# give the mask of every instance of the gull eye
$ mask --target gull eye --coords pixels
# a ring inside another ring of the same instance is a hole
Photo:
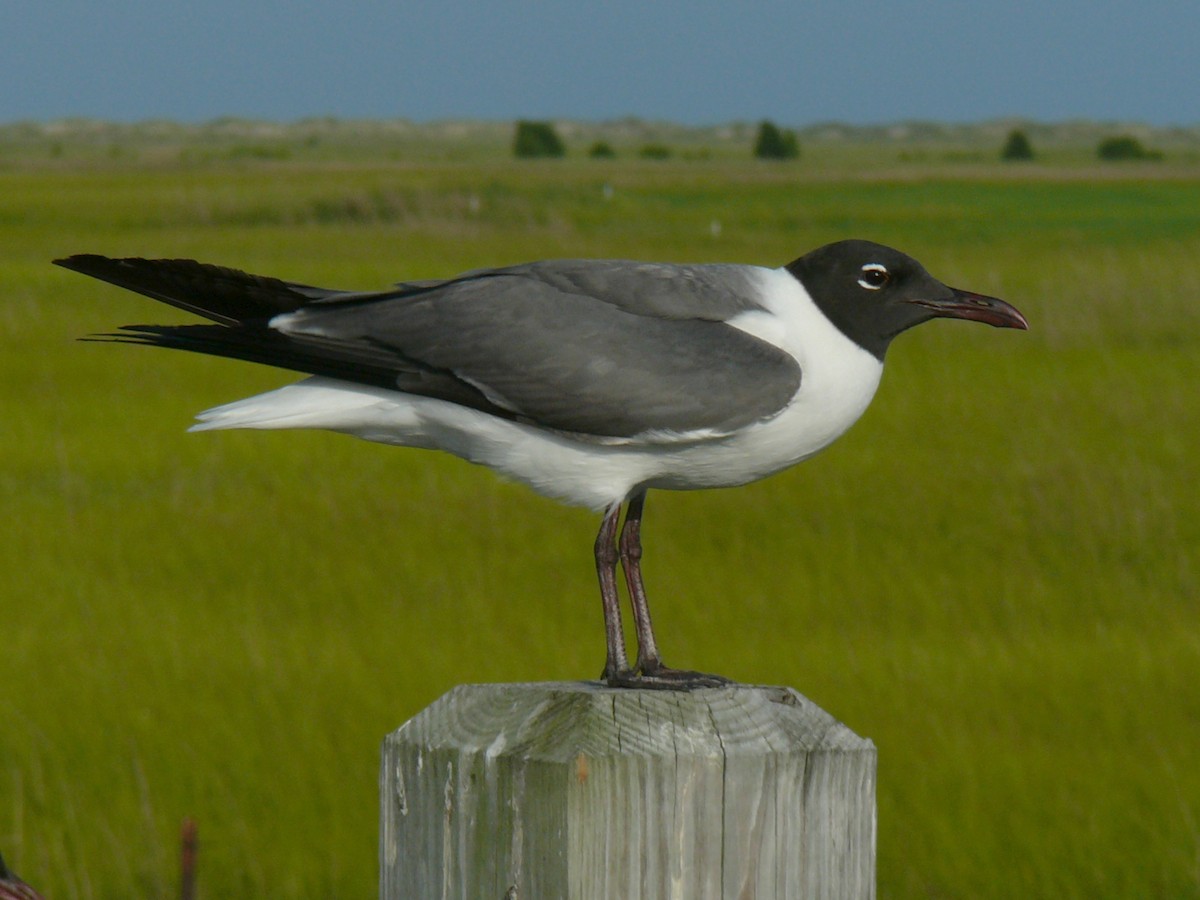
[[[878,263],[869,263],[862,266],[857,283],[862,287],[868,290],[880,290],[890,282],[891,276],[886,267]]]

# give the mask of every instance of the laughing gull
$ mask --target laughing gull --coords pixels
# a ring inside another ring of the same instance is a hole
[[[823,449],[861,416],[878,387],[887,346],[902,331],[935,317],[969,319],[1000,327],[1028,328],[1023,315],[1002,300],[944,286],[908,255],[870,241],[848,240],[823,246],[778,269],[739,264],[677,265],[614,260],[554,260],[470,272],[451,279],[407,282],[381,292],[349,292],[317,288],[186,260],[112,259],[95,255],[71,256],[56,263],[205,317],[215,324],[127,326],[100,339],[181,349],[263,363],[307,373],[306,380],[201,413],[193,430],[322,428],[394,445],[447,451],[560,500],[604,511],[594,549],[606,627],[607,655],[602,677],[613,686],[692,687],[721,683],[725,679],[666,667],[658,652],[640,569],[640,528],[647,489],[695,489],[743,485],[785,469]],[[619,562],[624,574],[639,642],[633,666],[624,646],[616,571]]]

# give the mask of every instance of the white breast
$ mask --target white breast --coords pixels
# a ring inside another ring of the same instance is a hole
[[[745,312],[728,323],[787,351],[801,365],[801,386],[790,404],[772,418],[687,453],[691,464],[673,475],[664,473],[651,486],[683,489],[742,484],[776,473],[818,452],[844,433],[866,410],[881,380],[882,362],[841,333],[816,306],[799,281],[783,269],[762,270],[765,311]]]

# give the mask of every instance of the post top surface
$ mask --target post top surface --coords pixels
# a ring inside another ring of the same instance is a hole
[[[790,753],[800,751],[875,752],[871,740],[860,737],[792,688],[738,684],[690,691],[634,690],[581,681],[458,685],[395,731],[387,740],[420,744],[426,747],[476,748],[494,757],[515,756],[564,761],[582,753],[592,757],[620,754],[729,756],[769,752]]]

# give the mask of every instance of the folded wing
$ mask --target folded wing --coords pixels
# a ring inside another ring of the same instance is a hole
[[[601,437],[624,437],[651,432],[725,432],[772,416],[790,402],[801,382],[797,362],[782,350],[727,324],[738,313],[757,308],[751,289],[753,270],[738,266],[675,266],[608,261],[563,260],[473,273],[449,281],[408,283],[376,294],[330,291],[183,260],[117,260],[88,256],[59,261],[63,265],[212,319],[214,325],[128,326],[107,339],[177,348],[248,360],[449,401],[551,429]]]

